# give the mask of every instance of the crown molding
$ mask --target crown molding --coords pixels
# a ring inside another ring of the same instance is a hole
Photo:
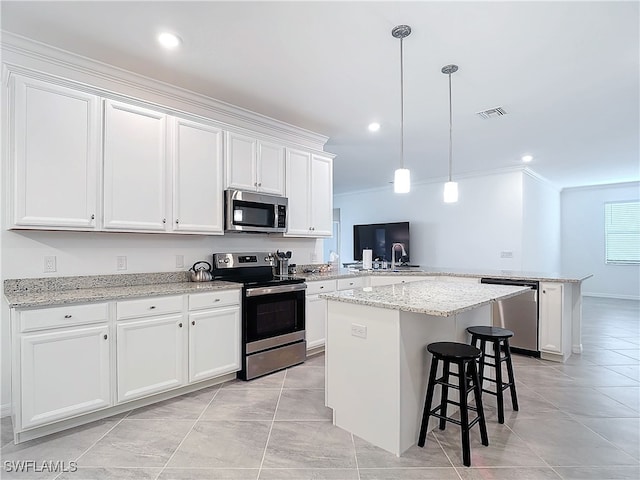
[[[96,85],[97,89],[120,95],[119,89],[142,92],[153,98],[152,102],[165,103],[166,108],[182,110],[184,113],[202,116],[211,120],[265,134],[323,152],[328,137],[228,103],[170,84],[58,48],[21,36],[0,29],[0,45],[4,62],[15,64],[29,70],[34,70],[60,77],[70,76],[72,81],[78,81],[86,85],[95,80],[100,86]]]
[[[574,187],[567,187],[562,189],[563,194],[565,192],[585,190],[603,189],[620,188],[631,188],[635,187],[638,191],[640,197],[640,181],[626,181],[624,182],[609,183],[603,184],[586,185]]]

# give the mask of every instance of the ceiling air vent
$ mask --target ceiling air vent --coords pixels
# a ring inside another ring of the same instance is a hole
[[[493,108],[478,112],[475,113],[484,119],[490,119],[506,115],[508,113],[501,107],[497,107]]]

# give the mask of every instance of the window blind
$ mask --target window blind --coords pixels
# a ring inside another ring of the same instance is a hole
[[[640,201],[628,201],[624,202],[615,202],[605,203],[605,239],[606,263],[619,264],[640,264]]]

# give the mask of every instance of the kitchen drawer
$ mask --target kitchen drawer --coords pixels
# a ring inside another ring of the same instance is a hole
[[[183,306],[183,296],[172,296],[170,297],[157,297],[117,302],[116,312],[118,320],[150,316],[162,315],[172,313],[181,313]]]
[[[20,311],[20,332],[26,332],[61,327],[106,322],[108,318],[108,305],[104,303],[97,304],[75,305],[31,310]]]
[[[364,283],[364,277],[356,277],[354,278],[342,278],[337,280],[337,290],[343,290],[363,287]]]
[[[231,305],[238,305],[240,302],[240,290],[226,290],[221,291],[193,294],[189,294],[188,301],[189,310],[200,310],[215,307],[219,307]]]
[[[336,280],[324,280],[322,281],[315,281],[307,282],[307,286],[306,295],[313,295],[323,293],[327,293],[335,291],[336,287]]]

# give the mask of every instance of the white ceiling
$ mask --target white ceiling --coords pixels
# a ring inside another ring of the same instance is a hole
[[[386,186],[400,162],[400,42],[390,35],[394,25],[409,24],[414,31],[404,42],[405,76],[405,165],[412,170],[412,181],[440,181],[446,177],[448,165],[448,79],[440,70],[445,64],[456,63],[461,68],[453,77],[453,177],[520,166],[520,157],[527,152],[535,156],[529,167],[559,187],[567,187],[639,180],[640,32],[639,2],[177,2],[1,2],[2,29],[216,98],[331,137],[325,149],[335,154],[335,193]],[[180,34],[184,42],[178,51],[166,52],[156,44],[155,35],[164,28]],[[501,105],[509,115],[483,121],[474,112]],[[374,119],[383,125],[379,133],[371,134],[366,127]]]

